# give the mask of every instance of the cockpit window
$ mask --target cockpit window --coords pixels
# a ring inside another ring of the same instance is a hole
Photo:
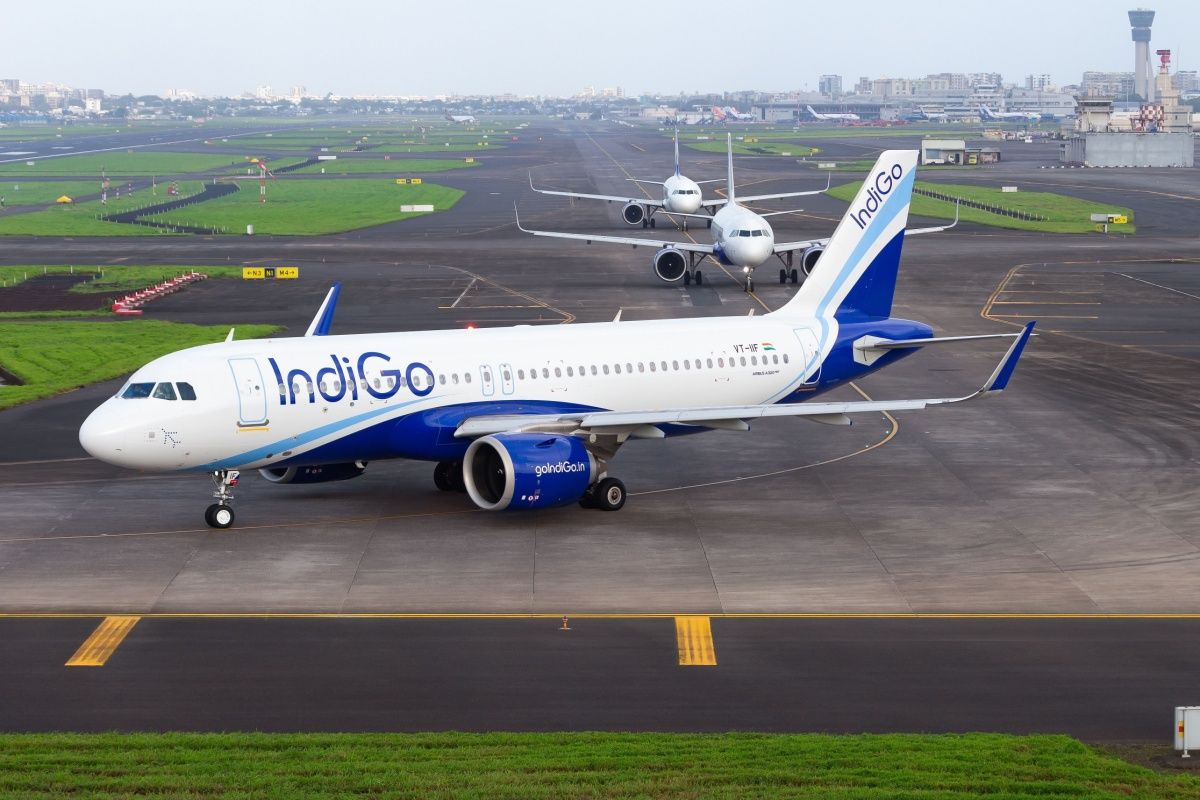
[[[151,382],[147,383],[130,383],[120,397],[124,399],[142,399],[150,396],[154,388],[155,384]]]
[[[187,401],[192,401],[196,400],[196,395],[191,383],[179,382],[175,385],[177,386],[180,399]]]
[[[760,237],[764,235],[764,232],[760,230],[755,230],[750,234],[754,237]]]
[[[751,230],[741,230],[737,233],[741,237],[751,237]]]
[[[157,399],[160,399],[173,401],[177,399],[173,384],[166,382],[157,384],[152,396]]]

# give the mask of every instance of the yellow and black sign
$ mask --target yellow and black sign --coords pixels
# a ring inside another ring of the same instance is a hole
[[[1128,215],[1110,214],[1109,217],[1109,222],[1113,224],[1128,224]]]
[[[475,163],[475,159],[472,157],[466,157],[464,160],[465,163]]]
[[[398,185],[404,185],[408,183],[408,179],[406,178],[396,178],[394,182]]]
[[[412,178],[411,180],[410,178],[410,183],[414,185],[422,184],[423,180],[420,178]]]
[[[242,268],[242,278],[246,280],[253,280],[276,279],[282,280],[287,279],[298,279],[299,275],[299,268],[294,266],[264,267],[256,267],[246,266]]]

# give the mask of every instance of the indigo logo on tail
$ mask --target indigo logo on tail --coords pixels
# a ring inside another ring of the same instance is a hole
[[[875,177],[873,185],[868,188],[867,198],[862,208],[852,212],[851,217],[860,229],[864,230],[871,219],[882,205],[886,197],[892,190],[903,174],[903,169],[900,164],[893,164],[890,169],[879,172]]]

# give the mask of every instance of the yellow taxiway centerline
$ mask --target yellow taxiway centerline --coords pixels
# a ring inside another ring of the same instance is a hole
[[[108,659],[140,619],[140,617],[123,615],[121,616],[106,616],[97,628],[83,643],[65,665],[69,667],[103,667]]]
[[[676,634],[678,651],[678,662],[680,666],[715,666],[717,662],[711,628],[710,618],[706,616],[689,615],[675,617]]]

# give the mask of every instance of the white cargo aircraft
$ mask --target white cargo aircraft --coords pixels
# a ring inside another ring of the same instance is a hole
[[[819,121],[860,121],[859,115],[852,113],[819,113],[815,111],[811,105],[806,107],[809,114]]]
[[[711,257],[719,264],[741,269],[747,292],[753,289],[752,272],[773,255],[780,259],[779,283],[798,283],[800,273],[810,275],[830,239],[826,238],[776,243],[773,231],[766,218],[782,214],[796,213],[797,210],[756,213],[740,203],[819,192],[793,193],[736,198],[732,154],[732,135],[727,135],[727,198],[710,220],[707,215],[672,212],[676,216],[707,219],[712,230],[713,244],[524,229],[517,218],[518,229],[532,235],[638,247],[643,246],[659,248],[652,258],[652,267],[657,277],[666,282],[703,283],[703,272],[698,266],[704,257]],[[943,231],[957,224],[957,216],[951,225],[911,230],[909,234]],[[802,251],[798,269],[793,266],[793,253]]]
[[[626,486],[609,472],[613,458],[624,443],[714,430],[745,431],[759,417],[795,416],[826,424],[848,425],[852,414],[915,410],[994,395],[1006,387],[1034,326],[1030,321],[1019,334],[935,338],[928,324],[892,317],[892,304],[917,160],[915,151],[885,151],[830,239],[822,268],[783,307],[767,315],[336,336],[328,334],[340,286],[334,285],[303,338],[232,341],[190,348],[149,362],[86,419],[78,433],[82,446],[99,460],[136,469],[210,474],[216,488],[204,518],[211,527],[227,528],[234,522],[231,491],[243,470],[256,470],[272,484],[301,484],[357,478],[370,461],[399,458],[435,461],[434,482],[441,490],[463,490],[481,510],[532,509],[578,502],[585,507],[616,511],[626,502]],[[926,345],[996,337],[1017,337],[981,389],[965,396],[883,401],[811,401],[814,396],[880,369]]]
[[[683,175],[681,171],[678,128],[674,134],[674,174],[664,181],[630,178],[633,182],[660,186],[662,190],[662,200],[657,202],[644,198],[629,197],[540,189],[534,186],[530,174],[530,187],[536,192],[547,195],[625,203],[621,216],[627,224],[636,226],[640,223],[643,228],[656,227],[655,214],[660,211],[668,215],[683,216],[683,229],[687,230],[687,219],[700,217],[711,227],[712,220],[710,216],[696,213],[705,210],[710,214],[730,202],[726,198],[704,199],[700,184],[721,183],[721,179],[695,181]],[[742,199],[747,202],[752,201],[819,194],[825,190],[761,195]]]

